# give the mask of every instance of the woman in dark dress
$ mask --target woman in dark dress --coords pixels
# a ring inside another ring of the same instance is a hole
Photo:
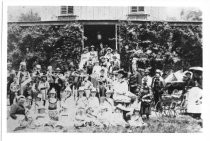
[[[152,95],[149,88],[146,84],[143,84],[143,87],[142,87],[140,99],[141,99],[141,105],[140,112],[141,116],[146,115],[146,116],[148,120],[150,113],[151,115],[151,107]]]

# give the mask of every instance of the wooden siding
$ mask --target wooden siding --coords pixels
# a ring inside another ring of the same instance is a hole
[[[81,6],[77,6],[73,8],[75,9],[74,14],[75,15],[77,16],[77,20],[125,20],[127,19],[127,15],[129,11],[129,7],[120,7],[102,6],[93,7]]]

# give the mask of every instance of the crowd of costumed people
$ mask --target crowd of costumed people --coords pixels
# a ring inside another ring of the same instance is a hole
[[[11,131],[17,130],[17,128],[34,128],[48,126],[63,128],[66,127],[71,127],[80,128],[88,126],[107,127],[112,126],[137,127],[148,126],[144,121],[149,119],[151,114],[151,104],[154,100],[155,104],[161,99],[161,95],[164,93],[166,84],[162,76],[162,70],[156,70],[155,75],[151,78],[149,69],[139,69],[136,64],[131,65],[134,66],[131,74],[121,68],[121,60],[119,52],[108,47],[103,49],[99,52],[95,50],[95,46],[84,48],[78,68],[72,66],[67,70],[62,70],[59,68],[54,68],[51,66],[46,66],[47,70],[42,69],[42,65],[36,64],[32,70],[28,71],[26,62],[21,62],[20,65],[19,70],[11,70],[9,73],[7,85],[8,99],[8,130]],[[189,96],[191,99],[188,104],[189,108],[188,112],[198,116],[201,116],[200,108],[200,104],[190,104],[191,101],[202,100],[201,91],[202,88],[199,80],[193,80],[193,74],[189,71],[184,73],[184,82],[183,92],[190,92]],[[133,58],[134,63],[136,58]]]

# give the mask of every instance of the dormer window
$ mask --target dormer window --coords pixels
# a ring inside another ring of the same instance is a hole
[[[70,15],[74,14],[74,7],[72,6],[61,6],[61,15]]]
[[[131,13],[133,13],[144,12],[144,6],[132,6],[131,9]]]

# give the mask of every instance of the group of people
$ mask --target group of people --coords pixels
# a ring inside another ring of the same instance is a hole
[[[40,65],[36,65],[32,73],[27,71],[25,62],[21,62],[18,72],[12,71],[9,78],[8,83],[9,103],[11,106],[9,113],[9,119],[13,121],[11,126],[15,126],[14,121],[17,121],[18,115],[21,115],[21,121],[27,121],[30,125],[39,126],[44,126],[50,123],[56,126],[73,126],[77,128],[88,126],[97,126],[101,127],[112,126],[132,126],[136,127],[147,126],[143,119],[149,119],[151,112],[151,105],[153,98],[156,104],[161,98],[161,96],[164,92],[165,85],[161,70],[156,70],[155,76],[151,78],[149,69],[144,70],[136,68],[130,74],[120,68],[120,56],[117,51],[113,51],[111,48],[107,48],[102,54],[94,50],[94,46],[91,46],[91,51],[88,47],[84,49],[79,66],[79,69],[71,69],[64,72],[59,68],[53,68],[52,66],[48,66],[47,71],[43,71]],[[187,79],[186,84],[191,85],[192,81]]]

